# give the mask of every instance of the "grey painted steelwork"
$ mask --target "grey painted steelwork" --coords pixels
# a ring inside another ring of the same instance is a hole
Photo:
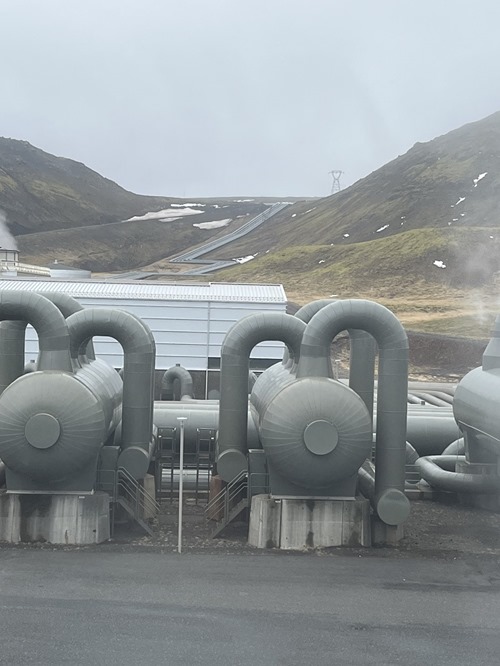
[[[499,474],[500,452],[500,416],[499,407],[500,385],[500,315],[496,320],[491,339],[483,355],[482,365],[468,373],[457,386],[454,397],[453,410],[456,421],[464,436],[463,440],[454,441],[445,451],[445,455],[423,457],[416,462],[423,479],[436,488],[461,493],[472,493],[480,496],[486,494],[500,494],[500,478]]]
[[[408,339],[402,326],[393,313],[379,304],[369,301],[353,299],[330,304],[319,311],[311,320],[303,336],[297,373],[297,377],[331,377],[330,344],[337,334],[346,329],[357,329],[366,331],[374,337],[379,347],[376,444],[376,501],[377,513],[384,523],[396,525],[403,522],[409,514],[409,503],[404,494],[404,483],[408,378]]]
[[[71,337],[72,357],[78,357],[93,336],[98,335],[111,336],[120,343],[124,350],[122,420],[122,450],[118,463],[136,478],[143,478],[148,469],[152,448],[152,436],[153,388],[155,361],[155,343],[151,331],[140,319],[125,311],[102,309],[97,310],[83,310],[72,315],[66,320]]]
[[[23,374],[37,369],[37,362],[24,365],[25,353],[25,338],[27,321],[2,321],[0,325],[0,357],[3,361],[0,365],[0,395],[10,383]],[[56,305],[65,318],[78,311],[83,309],[81,305],[69,295],[58,292],[36,292]],[[86,356],[90,359],[95,359],[93,347],[90,342]]]
[[[349,385],[362,399],[366,406],[370,415],[373,415],[375,376],[375,361],[377,349],[375,340],[370,334],[362,330],[348,329],[350,344]],[[318,299],[302,307],[295,313],[296,317],[308,324],[314,315],[327,306],[338,301],[334,299]]]
[[[198,430],[219,430],[219,408],[218,404],[203,405],[203,402],[195,402],[189,401],[172,403],[161,401],[155,401],[154,406],[153,422],[157,429],[169,428],[175,431],[175,436],[177,443],[179,439],[179,424],[177,420],[178,416],[183,416],[187,417],[184,427],[186,452],[191,453],[195,451],[198,434]],[[249,417],[247,421],[247,433],[246,438],[249,448],[261,448],[258,432],[253,418]]]
[[[444,449],[442,453],[444,455],[465,455],[465,444],[463,438],[459,438],[453,442]]]
[[[6,389],[0,399],[0,454],[7,467],[8,489],[19,491],[91,491],[93,487],[98,453],[106,438],[107,426],[101,402],[96,395],[80,382],[73,374],[56,372],[34,372],[19,378]]]
[[[292,350],[295,359],[299,357],[301,339],[306,325],[294,316],[278,313],[254,314],[242,319],[231,328],[224,339],[221,352],[221,387],[217,471],[225,481],[230,481],[247,468],[246,451],[246,440],[248,409],[248,381],[250,352],[257,343],[267,340],[281,340]]]
[[[179,400],[186,396],[194,399],[193,384],[193,380],[190,372],[178,364],[168,369],[163,375],[161,385],[161,400],[171,401],[175,399],[174,394],[174,382],[177,378],[180,384],[180,393]]]
[[[23,349],[26,324],[32,324],[38,333],[40,353],[37,365],[39,370],[19,377],[7,386],[0,397],[0,450],[5,464],[8,490],[20,492],[60,492],[67,491],[90,492],[94,486],[98,453],[103,443],[110,437],[120,418],[122,383],[117,374],[100,361],[89,361],[86,356],[71,355],[69,330],[63,316],[82,309],[80,305],[70,297],[53,295],[48,299],[38,293],[0,291],[0,317],[20,321],[14,330],[16,363],[20,365],[24,356]]]
[[[271,487],[273,494],[300,494],[291,490],[291,484],[302,490],[302,495],[354,495],[355,479],[358,468],[370,454],[372,441],[371,420],[364,404],[360,397],[348,387],[328,378],[311,378],[297,379],[280,390],[260,416],[259,431],[271,475]],[[353,477],[351,490],[335,491],[339,483]]]
[[[20,321],[1,321],[0,326],[0,394],[16,379],[24,374],[25,342],[25,336],[26,322]]]
[[[43,370],[59,370],[71,372],[72,368],[69,350],[69,335],[64,317],[58,308],[42,296],[32,292],[23,292],[0,290],[0,321],[19,321],[29,323],[35,328],[39,339],[39,350],[38,369]]]
[[[406,440],[411,443],[420,455],[441,454],[446,447],[460,436],[460,432],[452,413],[450,409],[434,408],[425,410],[420,408],[415,409],[408,409],[406,435]],[[374,422],[375,428],[377,423],[377,416],[374,416]]]
[[[448,491],[460,493],[493,494],[500,494],[500,478],[498,475],[478,474],[459,472],[455,471],[457,463],[463,462],[467,462],[466,456],[454,455],[438,455],[422,457],[416,461],[416,465],[422,477],[432,486]]]
[[[459,426],[465,435],[466,444],[472,462],[482,462],[482,457],[486,455],[486,462],[490,462],[486,450],[495,449],[500,458],[500,412],[499,408],[500,384],[500,315],[496,320],[491,340],[484,353],[482,366],[471,371],[463,378],[456,389],[453,406],[454,415]]]

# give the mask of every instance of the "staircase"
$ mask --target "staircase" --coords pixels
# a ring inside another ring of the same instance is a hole
[[[247,471],[243,471],[229,483],[210,501],[205,509],[205,516],[210,520],[214,521],[215,525],[211,533],[212,539],[220,535],[227,525],[236,519],[242,512],[248,508],[248,478]]]
[[[147,520],[154,520],[158,515],[160,510],[160,506],[156,500],[140,485],[136,479],[132,476],[123,468],[119,467],[116,474],[116,480],[113,497],[114,503],[122,507],[128,514],[145,532],[151,536],[153,535],[153,529]],[[114,521],[114,511],[113,513],[113,523]]]

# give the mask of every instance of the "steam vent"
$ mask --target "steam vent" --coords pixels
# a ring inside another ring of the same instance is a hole
[[[396,543],[403,537],[413,498],[457,500],[489,511],[499,511],[500,427],[500,316],[479,366],[456,384],[408,383],[409,338],[394,313],[376,302],[364,300],[315,301],[288,315],[283,288],[269,285],[144,285],[86,280],[57,279],[4,279],[0,292],[0,540],[11,542],[45,541],[64,544],[98,543],[107,540],[117,526],[132,523],[154,536],[163,507],[177,501],[180,484],[185,494],[206,506],[205,517],[217,538],[232,521],[248,519],[248,541],[255,548],[301,549]],[[349,377],[339,379],[331,355],[331,343],[346,330],[350,348]],[[2,250],[3,263],[19,261],[16,251]]]

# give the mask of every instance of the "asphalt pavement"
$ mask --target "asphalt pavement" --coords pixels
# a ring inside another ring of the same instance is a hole
[[[140,664],[290,666],[374,665],[491,666],[500,663],[500,562],[498,557],[416,557],[409,554],[368,551],[366,555],[344,554],[225,553],[205,554],[142,551],[120,552],[104,546],[90,549],[0,548],[0,664],[36,664],[40,666],[99,664],[126,666]]]

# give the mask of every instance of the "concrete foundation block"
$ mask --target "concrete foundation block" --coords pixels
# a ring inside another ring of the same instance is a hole
[[[371,521],[371,529],[372,545],[384,545],[393,546],[397,545],[404,536],[404,525],[402,524],[394,526],[386,524],[377,517],[378,516],[373,515]]]
[[[309,548],[321,548],[337,546],[367,546],[371,545],[370,532],[370,513],[369,502],[364,499],[306,498],[274,498],[267,495],[260,495],[253,498],[250,519],[249,544],[259,548],[275,547],[286,550],[303,550]]]
[[[110,535],[109,496],[105,493],[97,493],[90,495],[79,495],[15,494],[0,494],[0,540],[12,543],[46,542],[63,545],[84,545],[100,543],[108,539]]]
[[[269,495],[257,495],[252,498],[250,514],[248,542],[251,545],[258,548],[280,548],[281,513],[281,501],[270,498]]]

